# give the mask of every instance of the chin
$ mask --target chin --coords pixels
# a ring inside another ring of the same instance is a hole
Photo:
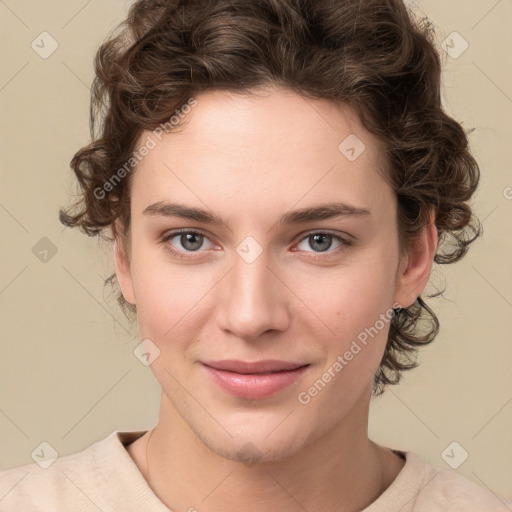
[[[199,436],[202,442],[212,451],[223,458],[240,462],[249,467],[258,464],[270,463],[284,460],[292,456],[298,452],[303,445],[303,440],[293,436],[276,437],[275,439],[267,438],[259,432],[252,435],[246,435],[232,438],[228,441],[221,441],[218,437],[214,438],[204,437]]]
[[[319,428],[318,423],[309,421],[301,416],[295,411],[291,413],[288,409],[277,414],[259,413],[253,416],[246,414],[228,418],[217,417],[222,427],[217,424],[206,423],[215,430],[205,428],[205,423],[189,424],[199,440],[214,453],[226,459],[241,462],[247,466],[252,466],[256,464],[279,462],[294,456],[306,446],[321,438],[325,429]],[[325,425],[326,431],[330,425]]]

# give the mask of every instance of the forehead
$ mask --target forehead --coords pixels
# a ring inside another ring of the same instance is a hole
[[[391,198],[389,188],[381,176],[385,164],[383,143],[364,128],[356,112],[346,105],[324,100],[306,98],[289,90],[273,88],[258,91],[253,94],[243,94],[217,90],[203,93],[195,97],[196,103],[185,117],[185,123],[171,132],[156,133],[147,131],[140,136],[138,148],[151,139],[155,144],[137,166],[133,183],[133,202],[140,213],[149,203],[169,199],[188,199],[197,204],[199,200],[205,202],[207,207],[219,205],[246,208],[258,204],[262,211],[280,204],[284,208],[300,201],[300,207],[312,203],[345,200],[363,206],[382,203]]]

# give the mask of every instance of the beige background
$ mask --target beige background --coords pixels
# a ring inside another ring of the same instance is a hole
[[[107,436],[112,430],[150,429],[157,421],[160,389],[150,370],[135,358],[132,351],[140,341],[102,285],[114,268],[109,251],[76,230],[64,229],[58,220],[58,208],[71,202],[75,184],[68,165],[73,153],[88,142],[89,87],[93,77],[92,58],[103,37],[122,20],[131,2],[88,0],[54,0],[48,3],[25,0],[0,0],[0,17],[2,34],[0,92],[1,119],[1,181],[0,198],[1,258],[0,291],[1,324],[0,353],[0,470],[32,462],[31,453],[43,440],[49,442],[61,456],[78,451]],[[509,321],[512,317],[512,187],[510,159],[512,100],[511,32],[512,0],[428,0],[408,2],[435,24],[439,44],[455,30],[469,43],[468,49],[456,59],[445,54],[443,95],[447,111],[467,128],[476,128],[470,136],[473,151],[481,166],[483,181],[473,204],[484,225],[484,237],[477,242],[466,259],[452,267],[436,267],[431,283],[447,287],[444,297],[430,301],[440,318],[442,331],[435,343],[420,353],[421,367],[406,375],[399,388],[391,388],[371,405],[370,438],[389,446],[416,451],[434,466],[450,469],[440,453],[456,440],[470,455],[455,471],[512,500],[512,339]],[[51,56],[43,60],[30,46],[43,30],[50,33],[60,46]],[[42,237],[48,237],[58,251],[43,263],[32,251]]]

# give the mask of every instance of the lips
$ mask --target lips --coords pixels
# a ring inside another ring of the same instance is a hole
[[[298,381],[311,365],[294,362],[274,360],[269,360],[254,362],[250,362],[235,360],[223,360],[221,361],[208,361],[201,363],[208,377],[224,391],[235,397],[252,400],[265,398],[275,394]]]
[[[202,363],[218,370],[223,370],[243,374],[263,374],[294,370],[306,365],[305,363],[300,363],[277,360],[266,360],[254,362],[248,362],[237,360],[221,360],[217,361],[206,361]]]

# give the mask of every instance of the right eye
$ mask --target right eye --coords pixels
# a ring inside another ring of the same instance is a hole
[[[179,257],[184,258],[188,258],[187,254],[198,253],[202,246],[205,240],[209,240],[206,236],[198,231],[192,230],[182,229],[180,230],[176,230],[166,234],[162,240],[162,243],[165,243],[169,251]],[[177,239],[177,243],[184,249],[176,248],[170,241],[173,239]]]

